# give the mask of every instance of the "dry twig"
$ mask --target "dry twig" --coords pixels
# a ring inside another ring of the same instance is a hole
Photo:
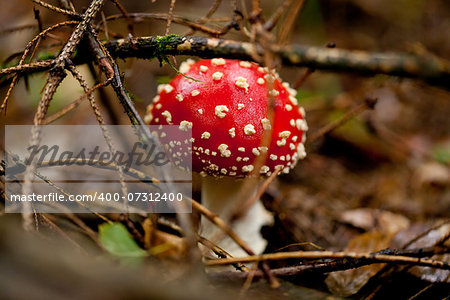
[[[144,19],[148,19],[166,21],[171,20],[171,22],[189,27],[193,30],[203,32],[217,37],[226,33],[222,31],[210,28],[198,22],[193,21],[187,18],[175,15],[170,16],[169,14],[157,13],[131,13],[127,16],[135,20],[135,21]],[[96,25],[97,30],[106,22],[120,19],[125,17],[122,15],[110,15]]]
[[[50,71],[50,74],[33,121],[34,124],[31,135],[30,146],[38,147],[40,140],[40,126],[45,116],[51,100],[57,88],[66,75],[64,69],[68,61],[73,54],[82,37],[87,30],[90,23],[103,5],[104,0],[93,0],[83,16],[83,18],[78,25],[56,59]],[[27,167],[25,173],[22,194],[29,195],[32,190],[31,181],[36,165],[36,160],[34,159]],[[29,203],[24,206],[24,227],[28,229],[31,228],[30,213],[31,215],[31,207]]]
[[[365,264],[382,263],[387,263],[422,266],[447,270],[450,270],[450,264],[446,262],[430,259],[418,258],[407,256],[402,256],[372,253],[337,252],[325,251],[294,251],[292,252],[282,252],[266,254],[237,258],[227,258],[210,260],[205,262],[205,266],[211,266],[226,265],[234,263],[244,263],[265,261],[272,260],[299,259],[304,260],[340,259],[349,260],[360,260],[365,262]]]
[[[107,80],[94,86],[87,91],[81,96],[77,99],[68,105],[52,115],[43,120],[42,124],[47,125],[53,122],[62,117],[80,105],[83,99],[87,97],[99,88],[107,85],[110,83],[111,79],[107,79]]]
[[[18,66],[21,66],[25,60],[28,54],[32,47],[36,44],[35,51],[37,48],[37,43],[50,32],[58,28],[69,25],[74,25],[80,23],[77,21],[65,21],[67,22],[62,22],[51,26],[42,31],[29,42],[25,48],[18,64]],[[1,113],[4,109],[6,111],[7,102],[10,95],[16,83],[18,78],[18,74],[16,73],[13,77],[12,81],[9,87],[5,97],[0,107],[0,111]],[[32,56],[30,57],[33,57],[33,53]]]
[[[231,228],[228,224],[215,214],[199,203],[193,199],[190,199],[193,209],[198,211],[214,224],[222,230],[239,246],[249,255],[253,255],[255,254],[252,249],[248,246],[246,242],[239,237]],[[269,266],[263,263],[261,266],[262,271],[268,279],[271,284],[271,286],[275,288],[279,286],[278,282],[271,272]]]
[[[272,46],[274,53],[280,57],[283,64],[289,66],[306,67],[334,72],[347,72],[365,75],[384,74],[388,75],[422,80],[430,84],[447,89],[450,78],[450,65],[447,61],[433,57],[425,57],[412,54],[400,53],[381,53],[331,48],[292,45],[283,47]],[[133,40],[123,39],[108,41],[104,45],[112,57],[124,58],[133,57],[149,59],[166,55],[191,55],[205,58],[212,57],[221,57],[248,60],[253,60],[254,52],[264,54],[264,50],[260,46],[249,43],[202,37],[167,36],[163,43],[159,37],[140,37]],[[15,67],[11,67],[0,70],[0,75],[27,72],[37,72],[50,69],[53,64],[53,60]],[[79,64],[84,63],[91,59],[87,57],[75,57],[74,63]]]
[[[52,5],[40,0],[31,0],[35,3],[43,7],[56,12],[69,16],[75,17],[79,19],[81,18],[81,15],[78,14],[72,11],[63,9],[60,8]]]
[[[339,127],[352,118],[356,115],[368,109],[373,109],[376,104],[377,100],[376,98],[367,97],[364,102],[353,108],[349,111],[340,119],[330,123],[323,127],[317,131],[312,133],[308,139],[308,143],[312,143],[319,138]]]

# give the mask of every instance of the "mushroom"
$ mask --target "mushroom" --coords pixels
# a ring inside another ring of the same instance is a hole
[[[202,175],[202,201],[205,206],[226,220],[242,199],[236,196],[243,183],[242,179],[249,176],[258,177],[268,177],[277,169],[282,173],[288,173],[298,161],[306,156],[304,145],[307,128],[304,109],[298,106],[295,90],[289,87],[288,83],[282,81],[276,73],[251,62],[219,58],[196,61],[188,60],[179,67],[182,74],[177,76],[168,84],[158,86],[158,94],[148,108],[145,120],[151,125],[178,125],[180,130],[192,129],[192,170]],[[233,224],[233,228],[240,237],[244,239],[256,253],[262,253],[268,242],[261,237],[260,228],[273,218],[264,208],[259,200],[243,216]],[[226,238],[217,242],[233,255],[241,255],[245,254],[232,245],[231,241]],[[209,238],[215,237],[217,228],[203,223],[203,236]],[[273,99],[273,116],[272,121],[268,113],[269,99]],[[159,136],[163,144],[174,143],[169,136]],[[263,146],[263,137],[269,135],[271,139]]]

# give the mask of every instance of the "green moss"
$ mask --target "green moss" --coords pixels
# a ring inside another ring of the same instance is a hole
[[[171,47],[171,44],[175,38],[179,37],[179,35],[173,34],[169,34],[171,35],[163,36],[156,36],[155,39],[156,44],[157,44],[155,56],[156,56],[162,65],[166,62],[168,61],[167,56],[163,54],[167,49]]]
[[[175,34],[169,34],[171,35],[163,36],[156,36],[155,39],[158,45],[158,48],[161,49],[165,49],[169,43],[170,44],[173,40],[175,38],[180,36]]]
[[[161,66],[162,66],[167,63],[177,74],[180,74],[185,77],[194,81],[199,82],[204,82],[188,76],[187,76],[179,71],[170,61],[167,56],[168,55],[162,54],[164,53],[173,46],[174,39],[179,37],[179,35],[173,34],[165,36],[156,36],[155,39],[157,46],[156,52],[155,55],[158,59],[160,62]]]
[[[37,56],[38,56],[38,59],[43,61],[44,60],[48,60],[53,59],[57,56],[55,56],[55,53],[51,52],[39,52]]]
[[[450,149],[449,147],[439,146],[440,147],[435,147],[432,152],[433,158],[437,161],[443,164],[450,164]]]
[[[172,77],[166,76],[158,76],[156,79],[157,83],[160,84],[165,84],[169,83],[172,79]]]

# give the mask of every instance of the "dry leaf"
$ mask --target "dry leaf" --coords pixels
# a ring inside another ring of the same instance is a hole
[[[407,249],[415,249],[432,247],[444,240],[447,239],[444,243],[445,246],[450,247],[450,240],[448,237],[450,234],[450,223],[447,223],[429,232],[419,239],[408,245]],[[425,267],[413,267],[409,269],[410,273],[424,280],[432,282],[443,282],[450,283],[450,271]],[[395,244],[397,245],[401,243],[405,244],[421,233],[426,231],[428,227],[416,225],[398,233],[394,240]],[[431,257],[433,259],[443,261],[450,263],[450,254],[443,254],[441,255],[435,255]]]
[[[343,212],[339,215],[339,219],[341,222],[350,224],[355,227],[363,229],[367,231],[374,230],[378,230],[385,233],[396,233],[400,230],[409,227],[409,220],[402,215],[396,214],[388,211],[384,211],[376,209],[364,208],[360,208],[358,209],[348,210]]]
[[[446,270],[432,268],[426,267],[412,267],[409,271],[409,272],[418,277],[424,280],[435,283],[438,282],[442,282],[449,283],[450,285],[450,271]],[[431,258],[433,259],[443,261],[450,263],[450,255],[448,254],[445,254],[441,255],[436,255]]]
[[[389,247],[392,239],[397,232],[409,226],[409,220],[403,216],[386,211],[362,208],[344,212],[341,216],[341,220],[356,226],[370,231],[354,238],[350,242],[345,251],[352,252],[374,252],[382,250]],[[356,293],[375,275],[383,268],[385,264],[374,264],[350,270],[334,272],[329,275],[325,281],[330,291],[340,296],[349,296]]]
[[[368,281],[372,277],[383,268],[384,264],[373,264],[371,265],[365,266],[358,268],[349,270],[334,272],[328,275],[325,281],[329,290],[334,294],[345,297],[357,293]],[[375,252],[387,248],[391,242],[392,235],[382,233],[378,231],[372,231],[358,236],[351,241],[345,251],[352,252]]]
[[[186,239],[158,230],[154,230],[152,237],[152,246],[149,251],[153,255],[162,258],[166,258],[178,260],[183,258],[185,255],[187,250]]]
[[[447,186],[450,184],[450,170],[444,165],[437,162],[428,162],[420,165],[415,171],[413,178],[413,182],[416,187],[421,187],[426,185],[430,185]]]

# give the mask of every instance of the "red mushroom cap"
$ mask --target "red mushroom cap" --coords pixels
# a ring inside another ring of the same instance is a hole
[[[261,174],[268,176],[278,167],[286,174],[298,161],[306,156],[304,145],[307,124],[304,118],[304,109],[297,106],[296,91],[290,88],[288,83],[283,83],[277,74],[271,75],[269,71],[251,62],[218,58],[196,61],[189,60],[180,66],[180,71],[186,76],[196,79],[198,82],[178,74],[170,83],[158,87],[158,94],[148,108],[145,120],[151,125],[179,125],[180,131],[192,127],[192,163],[193,171],[214,176],[224,176],[244,177],[251,173],[256,175]],[[270,146],[261,146],[264,132],[272,131]],[[268,119],[268,105],[273,97],[273,120]],[[258,164],[260,170],[255,170],[256,160],[259,155],[265,155],[266,161]],[[160,136],[161,143],[166,144],[171,142],[169,136]],[[269,86],[274,87],[269,91]]]

